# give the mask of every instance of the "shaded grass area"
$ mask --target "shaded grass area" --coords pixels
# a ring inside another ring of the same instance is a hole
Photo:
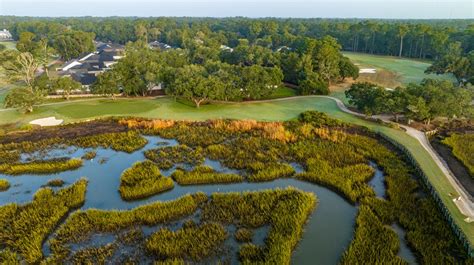
[[[36,193],[32,202],[22,205],[12,203],[0,207],[0,240],[3,248],[0,255],[0,263],[16,261],[13,264],[19,263],[16,259],[17,255],[21,256],[28,264],[35,264],[43,257],[42,248],[42,244],[60,221],[71,210],[79,207],[84,203],[87,181],[83,179],[68,187],[55,192],[49,188],[45,188],[41,189]]]
[[[132,200],[144,198],[172,189],[174,186],[173,180],[170,178],[162,176],[158,167],[151,161],[136,162],[132,167],[124,171],[121,176],[119,190],[121,197],[126,200]]]
[[[454,134],[441,141],[452,148],[452,152],[456,158],[458,158],[468,169],[470,173],[472,178],[474,178],[474,134]]]

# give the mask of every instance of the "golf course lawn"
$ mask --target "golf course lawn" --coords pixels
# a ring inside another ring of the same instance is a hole
[[[399,82],[404,85],[412,82],[417,84],[425,78],[437,78],[450,80],[454,80],[453,76],[447,75],[424,74],[424,72],[431,64],[430,62],[387,56],[380,56],[360,53],[344,52],[344,55],[348,57],[352,62],[357,63],[359,68],[369,68],[384,69],[396,73],[400,78]]]
[[[347,122],[365,126],[374,131],[379,132],[402,144],[414,155],[433,185],[438,191],[443,201],[452,214],[457,224],[465,233],[474,246],[474,223],[469,224],[463,221],[465,217],[459,211],[452,200],[457,194],[430,156],[416,139],[408,136],[405,132],[367,121],[341,111],[333,100],[314,96],[307,96],[264,102],[213,104],[205,105],[198,108],[177,102],[171,98],[143,99],[121,99],[113,100],[99,99],[69,103],[60,103],[37,107],[32,114],[22,114],[15,110],[0,111],[0,124],[12,123],[16,122],[25,123],[34,119],[52,116],[70,122],[106,116],[137,116],[141,117],[183,120],[200,120],[224,118],[243,119],[251,119],[267,121],[276,120],[286,120],[296,118],[299,113],[308,110],[316,110],[328,113],[331,116]]]
[[[0,45],[1,44],[5,45],[7,49],[16,49],[16,41],[0,41]]]

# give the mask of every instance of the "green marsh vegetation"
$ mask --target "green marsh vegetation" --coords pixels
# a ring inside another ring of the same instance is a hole
[[[69,256],[71,251],[68,247],[68,243],[75,243],[83,241],[98,233],[109,233],[116,232],[138,225],[146,225],[150,226],[174,221],[190,215],[196,211],[201,203],[207,200],[207,196],[201,193],[197,193],[192,195],[186,195],[173,201],[165,202],[157,202],[138,207],[127,211],[119,211],[111,210],[111,211],[92,209],[74,212],[58,229],[55,233],[55,237],[49,241],[52,250],[52,254],[48,259],[49,262],[59,262]]]
[[[150,236],[146,243],[147,250],[160,259],[171,259],[178,258],[196,261],[199,261],[215,253],[218,248],[228,236],[225,228],[223,225],[215,223],[207,223],[200,226],[191,226],[185,227],[176,231],[172,231],[166,228],[161,229]]]
[[[5,174],[12,175],[29,174],[27,173],[36,174],[47,174],[59,172],[76,169],[82,166],[82,160],[78,159],[69,159],[59,159],[40,161],[36,161],[24,163],[6,164],[0,165],[0,172]]]
[[[448,137],[441,142],[452,148],[452,152],[456,158],[460,160],[468,169],[472,177],[474,178],[474,134],[461,134],[455,133]]]
[[[235,239],[239,242],[251,242],[253,237],[253,232],[251,229],[245,228],[239,228],[235,233]]]
[[[161,175],[159,168],[152,162],[147,160],[148,161],[139,162],[135,163],[132,167],[124,171],[121,176],[119,191],[122,198],[126,200],[131,200],[145,198],[171,189],[174,187],[174,183],[172,179]]]
[[[60,187],[64,185],[66,183],[61,179],[52,179],[47,182],[46,186],[55,187]]]
[[[85,160],[90,160],[96,157],[97,153],[96,151],[90,151],[86,153],[81,157],[81,158]]]
[[[255,192],[237,193],[218,193],[212,194],[210,199],[207,204],[203,207],[202,215],[204,220],[212,222],[218,222],[226,224],[235,224],[247,228],[255,228],[270,224],[270,230],[267,238],[265,247],[263,247],[261,255],[256,256],[247,254],[245,244],[241,249],[240,258],[243,263],[289,264],[290,262],[292,251],[302,236],[304,224],[316,205],[316,198],[314,194],[305,192],[292,188],[288,188],[283,190],[280,189]]]
[[[147,140],[140,135],[137,131],[127,131],[129,132],[112,133],[108,133],[89,136],[78,138],[70,141],[70,144],[73,145],[84,148],[95,148],[97,147],[110,148],[116,151],[121,151],[131,153],[142,148],[147,144]]]
[[[295,162],[303,166],[305,171],[294,177],[325,186],[338,192],[347,200],[364,208],[357,216],[356,236],[344,256],[343,263],[361,263],[372,259],[373,253],[381,253],[377,261],[382,263],[391,262],[398,253],[399,241],[396,237],[388,244],[376,244],[394,236],[393,231],[379,227],[389,227],[395,222],[405,229],[407,242],[415,254],[420,263],[435,263],[440,261],[451,263],[457,260],[469,262],[467,254],[459,242],[430,196],[419,196],[427,190],[418,180],[414,169],[404,160],[404,156],[397,152],[395,148],[366,129],[341,122],[330,118],[325,114],[311,111],[302,114],[298,120],[284,123],[222,120],[203,122],[176,122],[171,126],[155,130],[149,125],[146,130],[166,138],[182,138],[186,145],[194,149],[202,149],[206,157],[217,160],[227,167],[241,170],[251,175],[256,165],[266,165]],[[374,191],[367,183],[373,176],[374,171],[369,165],[369,161],[375,162],[385,172],[386,198],[377,198]],[[261,257],[262,249],[248,245],[241,251]],[[261,174],[273,175],[269,172]]]
[[[180,145],[176,146],[159,148],[148,150],[144,153],[146,158],[156,163],[160,169],[168,169],[172,167],[176,164],[183,164],[196,165],[201,164],[204,160],[204,156],[201,149],[193,149],[185,145]]]
[[[9,189],[10,187],[10,182],[9,184],[8,180],[4,179],[0,179],[0,192],[3,191],[5,191]]]
[[[175,181],[181,185],[211,184],[222,183],[230,183],[241,182],[245,179],[241,175],[233,174],[221,173],[214,171],[214,169],[208,166],[198,166],[190,171],[186,171],[181,169],[177,169],[171,176]]]
[[[82,179],[72,185],[55,192],[49,188],[42,188],[35,194],[33,200],[29,203],[21,205],[13,203],[5,205],[0,207],[0,243],[2,241],[1,250],[5,255],[0,254],[0,262],[6,262],[6,260],[1,260],[1,258],[5,258],[6,253],[14,254],[20,256],[25,261],[30,264],[37,263],[43,257],[42,246],[47,237],[59,223],[70,211],[79,207],[84,203],[87,184],[86,179]]]

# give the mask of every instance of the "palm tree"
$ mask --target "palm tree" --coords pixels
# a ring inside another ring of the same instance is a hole
[[[398,28],[398,36],[400,37],[400,41],[399,56],[400,57],[402,56],[403,46],[403,42],[405,35],[409,32],[409,28],[408,25],[404,24],[400,24]]]

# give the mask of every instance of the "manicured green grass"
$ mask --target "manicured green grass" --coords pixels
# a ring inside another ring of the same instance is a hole
[[[432,74],[425,74],[424,72],[430,65],[430,61],[424,61],[409,59],[387,56],[380,56],[360,53],[344,52],[344,55],[350,58],[354,63],[358,63],[360,68],[369,68],[384,69],[395,73],[399,75],[400,79],[399,81],[403,84],[407,84],[411,82],[419,83],[421,81],[425,78],[439,78],[451,80],[455,80],[449,75],[443,75],[439,76]]]
[[[269,99],[282,98],[296,96],[297,94],[296,90],[285,86],[280,86],[282,87],[277,88],[275,92],[267,98]]]
[[[16,49],[16,41],[0,41],[0,45],[1,44],[5,45],[7,49]]]

